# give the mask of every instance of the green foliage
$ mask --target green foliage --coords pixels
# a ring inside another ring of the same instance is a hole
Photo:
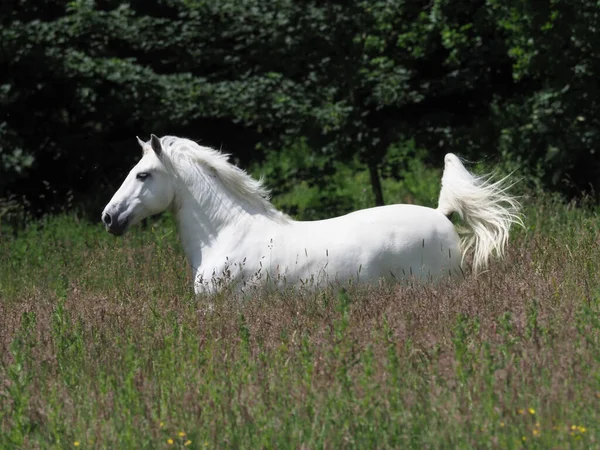
[[[328,167],[319,165],[325,163],[324,159],[315,158],[310,149],[303,141],[297,146],[288,148],[276,153],[269,153],[267,158],[254,168],[253,173],[258,177],[262,175],[269,186],[276,180],[283,180],[283,184],[275,182],[272,200],[276,207],[301,220],[310,220],[321,219],[348,213],[358,209],[371,207],[375,203],[374,194],[370,186],[369,173],[357,158],[344,164],[334,162]],[[402,145],[392,145],[380,166],[382,190],[387,203],[409,203],[436,207],[441,186],[442,164],[435,168],[428,167],[425,162],[426,151],[414,148],[414,142],[407,142]],[[310,183],[306,181],[308,174],[315,167],[319,167],[326,175],[320,180]]]
[[[133,136],[155,134],[181,134],[232,152],[243,166],[267,163],[270,183],[279,194],[290,193],[301,181],[309,191],[319,189],[318,199],[332,198],[308,216],[333,215],[347,206],[335,207],[345,185],[326,186],[366,168],[369,176],[360,180],[373,191],[368,204],[387,202],[380,182],[393,149],[409,144],[424,151],[423,164],[437,167],[448,150],[490,164],[509,162],[540,185],[570,196],[598,187],[600,168],[595,152],[599,142],[595,94],[600,68],[594,54],[599,13],[594,3],[586,0],[517,2],[449,0],[407,2],[382,0],[345,2],[230,0],[211,2],[203,0],[135,2],[78,0],[67,2],[9,2],[0,6],[0,106],[0,197],[35,215],[77,209],[95,217],[139,152]],[[273,164],[287,159],[287,167],[277,168]],[[297,152],[306,158],[278,154]],[[294,184],[286,177],[295,169]]]
[[[490,2],[490,6],[496,16],[503,18],[498,22],[505,33],[510,55],[513,60],[513,78],[529,89],[523,90],[512,100],[496,107],[495,115],[502,130],[502,137],[499,142],[501,151],[519,159],[522,165],[540,173],[545,186],[573,195],[579,194],[581,190],[598,189],[594,181],[600,176],[600,167],[597,150],[600,143],[598,131],[598,104],[594,99],[597,95],[600,66],[593,44],[598,39],[600,12],[594,2],[580,1]]]

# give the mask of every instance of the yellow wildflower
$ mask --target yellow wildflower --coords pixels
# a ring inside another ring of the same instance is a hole
[[[187,434],[183,431],[181,431],[178,433],[179,437],[185,437],[186,435]]]
[[[541,434],[541,430],[538,428],[534,428],[532,432],[533,436],[539,436]]]
[[[185,441],[184,446],[188,446],[191,445],[192,441],[188,439],[189,440]]]
[[[161,421],[159,424],[159,427],[162,428],[164,427],[164,422]]]
[[[520,415],[524,414],[525,410],[524,412],[524,409],[521,409],[521,408],[517,410],[517,413]]]
[[[76,447],[79,447],[80,446],[80,442],[78,441],[74,441],[73,445]]]
[[[499,425],[501,426],[499,427],[504,427],[505,425],[505,424],[502,420]]]
[[[533,408],[528,408],[528,412],[532,415],[536,414],[535,413],[535,409]]]
[[[174,443],[173,439],[169,438],[167,441],[168,446],[169,445],[173,445]]]
[[[525,436],[522,436],[522,440],[524,443],[527,439]]]
[[[581,433],[584,433],[588,430],[583,426],[579,426],[578,429]]]

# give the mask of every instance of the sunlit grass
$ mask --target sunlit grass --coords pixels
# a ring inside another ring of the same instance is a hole
[[[506,260],[492,265],[489,273],[453,286],[338,290],[333,287],[322,292],[259,294],[243,303],[223,295],[212,298],[213,312],[207,312],[207,299],[192,296],[190,275],[169,220],[161,220],[118,240],[105,233],[98,224],[87,224],[66,216],[47,221],[14,238],[10,233],[0,235],[0,448],[550,448],[597,448],[600,416],[600,226],[595,211],[569,208],[549,200],[528,205],[526,230],[516,230]]]

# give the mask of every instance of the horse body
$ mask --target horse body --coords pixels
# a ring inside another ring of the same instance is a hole
[[[336,218],[309,222],[293,221],[284,224],[263,218],[246,222],[246,226],[237,224],[222,232],[213,244],[202,249],[202,259],[195,276],[197,292],[210,291],[215,280],[228,277],[243,285],[255,285],[265,281],[281,286],[298,285],[324,286],[337,280],[378,283],[380,279],[397,281],[411,277],[426,280],[435,280],[441,276],[457,275],[460,271],[461,254],[459,236],[448,218],[435,209],[410,205],[391,205],[358,211]]]
[[[145,217],[171,208],[176,217],[181,241],[194,276],[195,293],[214,292],[231,283],[240,291],[249,286],[271,285],[277,287],[298,285],[321,286],[337,281],[346,281],[379,283],[381,279],[396,281],[411,279],[428,282],[463,274],[461,267],[465,250],[474,249],[474,272],[486,267],[491,254],[502,255],[512,223],[520,223],[517,202],[507,194],[505,180],[493,183],[482,177],[476,177],[466,170],[458,158],[451,154],[446,155],[438,209],[409,205],[392,205],[361,210],[339,217],[316,221],[295,221],[273,207],[262,184],[227,162],[227,156],[186,139],[167,136],[160,139],[153,135],[149,143],[139,141],[145,153],[103,211],[102,218],[109,232],[119,235]],[[472,227],[470,234],[461,239],[448,216],[455,211]]]

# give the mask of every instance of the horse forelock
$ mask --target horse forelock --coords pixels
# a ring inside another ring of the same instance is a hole
[[[269,215],[282,220],[288,220],[286,216],[276,209],[270,202],[270,191],[264,186],[262,178],[258,180],[254,179],[243,170],[229,162],[230,155],[209,147],[202,146],[192,140],[171,136],[165,136],[160,139],[163,151],[167,156],[169,167],[182,179],[194,180],[197,176],[197,170],[207,168],[213,171],[227,190],[239,199],[244,201],[255,207],[261,208]]]

